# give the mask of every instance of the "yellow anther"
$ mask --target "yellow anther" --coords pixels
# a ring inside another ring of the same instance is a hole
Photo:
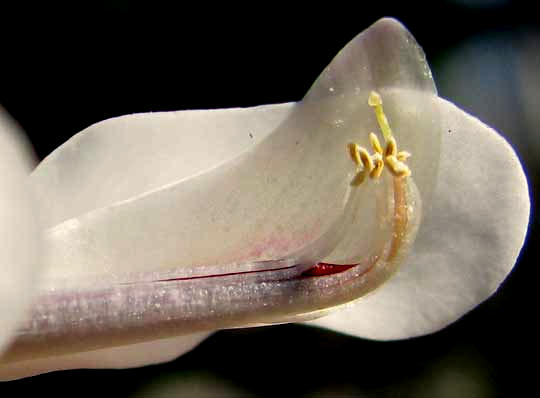
[[[383,151],[379,141],[377,137],[374,133],[370,133],[369,135],[369,139],[372,147],[376,153],[383,154]]]
[[[364,168],[368,173],[372,171],[374,167],[374,164],[371,157],[366,149],[360,147],[359,150],[360,157]]]
[[[384,166],[384,162],[381,155],[379,153],[375,153],[372,157],[375,166],[373,169],[370,174],[370,177],[374,179],[379,178],[383,170]]]
[[[350,155],[353,160],[357,166],[361,164],[361,161],[359,153],[360,146],[359,145],[354,143],[350,143],[348,146]]]
[[[358,186],[362,184],[366,176],[366,170],[363,170],[356,174],[356,175],[351,184],[354,186]]]
[[[371,173],[375,166],[369,153],[366,149],[361,147],[357,144],[353,143],[350,143],[349,146],[350,155],[357,166],[363,165],[362,171],[358,172],[352,183],[354,185],[360,185],[364,180],[366,175]]]
[[[397,159],[402,162],[404,162],[412,155],[409,152],[405,151],[401,151],[397,153]]]
[[[361,147],[357,144],[353,143],[350,143],[349,146],[350,153],[356,165],[358,166],[362,165],[364,169],[367,169],[369,173],[374,167],[373,162],[369,153],[365,148]]]
[[[368,104],[374,108],[375,115],[380,128],[384,138],[387,142],[392,136],[392,132],[385,114],[384,113],[382,103],[382,99],[380,95],[375,91],[371,91],[368,100]]]
[[[403,177],[410,176],[411,172],[407,165],[396,158],[396,156],[387,156],[386,158],[386,162],[388,166],[389,169],[394,176],[399,177]]]
[[[390,137],[390,138],[387,143],[387,145],[385,151],[385,156],[396,156],[397,154],[397,144],[394,137]]]
[[[404,162],[412,155],[405,151],[398,151],[397,141],[393,136],[387,119],[384,113],[382,105],[382,97],[377,93],[373,91],[369,94],[368,103],[373,108],[381,131],[384,137],[386,145],[384,151],[378,138],[374,133],[369,133],[369,140],[374,152],[372,155],[364,148],[355,143],[348,144],[350,154],[357,167],[357,173],[351,184],[357,186],[363,183],[368,174],[373,180],[379,178],[386,164],[393,176],[397,178],[407,177],[411,175],[411,170]]]

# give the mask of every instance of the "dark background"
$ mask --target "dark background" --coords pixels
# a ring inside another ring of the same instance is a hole
[[[321,71],[348,41],[383,15],[400,18],[424,48],[442,96],[451,99],[492,126],[499,128],[520,152],[526,166],[533,195],[537,192],[539,163],[537,156],[540,124],[536,124],[540,92],[540,31],[534,9],[525,2],[466,0],[422,2],[359,1],[353,7],[336,1],[302,7],[272,2],[254,2],[246,6],[202,4],[198,10],[177,2],[175,7],[157,2],[114,1],[73,2],[72,6],[36,6],[24,2],[16,7],[0,7],[2,17],[0,63],[0,102],[26,131],[41,159],[74,134],[96,121],[128,113],[186,109],[236,107],[300,100]],[[83,370],[53,373],[0,385],[0,397],[40,392],[59,395],[172,396],[272,396],[455,397],[525,396],[535,392],[537,373],[536,355],[538,330],[536,326],[538,270],[535,261],[538,242],[536,222],[532,221],[528,240],[517,266],[494,297],[445,330],[429,336],[398,342],[374,342],[298,325],[290,325],[219,332],[192,351],[172,363],[131,370],[109,371]]]

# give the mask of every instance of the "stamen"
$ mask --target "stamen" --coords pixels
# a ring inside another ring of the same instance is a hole
[[[390,137],[390,139],[388,140],[385,152],[385,156],[396,156],[397,154],[397,145],[394,137]]]
[[[362,161],[364,168],[367,172],[371,172],[374,168],[374,164],[371,157],[366,149],[360,147],[359,149],[360,157]]]
[[[375,179],[379,178],[383,170],[384,166],[384,162],[381,155],[379,153],[375,153],[373,156],[373,160],[375,164],[375,168],[373,170],[370,174],[371,178]]]
[[[365,179],[367,172],[366,174],[366,170],[363,170],[358,173],[357,173],[355,177],[351,183],[354,186],[358,186],[362,184]]]
[[[356,175],[352,183],[353,185],[357,186],[361,184],[364,180],[366,175],[371,173],[375,166],[371,157],[366,149],[354,143],[350,143],[349,146],[350,155],[357,166],[363,165],[363,169]]]
[[[377,136],[373,132],[369,133],[369,140],[374,152],[372,155],[364,148],[355,143],[348,144],[350,154],[357,167],[357,173],[351,184],[355,186],[362,184],[368,174],[373,179],[378,179],[383,171],[385,165],[387,165],[389,170],[394,177],[399,178],[407,177],[411,175],[411,170],[405,163],[406,159],[412,155],[406,151],[398,151],[397,143],[393,135],[383,109],[381,96],[373,90],[368,97],[368,104],[373,107],[381,131],[384,137],[386,145],[384,151]]]
[[[361,164],[361,161],[359,153],[360,146],[359,145],[354,143],[350,143],[348,146],[350,155],[353,160],[357,166]]]
[[[411,155],[409,152],[405,151],[399,151],[397,155],[397,159],[402,162],[406,161]]]
[[[407,165],[406,164],[400,161],[394,156],[387,156],[386,158],[386,162],[388,166],[389,169],[393,175],[397,177],[401,177],[410,176],[411,172]]]

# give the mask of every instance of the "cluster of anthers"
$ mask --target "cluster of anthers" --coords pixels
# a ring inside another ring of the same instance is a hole
[[[374,108],[375,115],[386,144],[385,148],[383,149],[379,140],[372,131],[369,135],[369,139],[374,152],[372,155],[363,147],[355,143],[350,143],[349,146],[350,155],[357,166],[357,173],[351,185],[359,186],[368,175],[373,179],[379,178],[383,170],[385,165],[395,177],[401,178],[411,176],[411,171],[405,162],[411,154],[405,151],[398,151],[396,142],[383,109],[381,96],[376,91],[371,91],[368,101],[369,105]]]

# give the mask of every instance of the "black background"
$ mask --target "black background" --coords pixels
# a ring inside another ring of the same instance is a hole
[[[26,131],[41,159],[75,133],[101,119],[135,112],[247,106],[300,100],[321,71],[347,42],[382,16],[393,16],[401,20],[424,48],[429,62],[436,66],[443,60],[446,52],[476,34],[538,30],[536,14],[522,2],[483,1],[487,6],[465,6],[466,1],[418,2],[358,2],[353,6],[338,2],[310,3],[306,6],[255,1],[246,6],[201,4],[198,10],[177,1],[176,6],[155,2],[107,1],[79,2],[67,6],[21,3],[16,7],[2,8],[0,67],[0,102]],[[219,332],[188,354],[169,364],[131,370],[109,371],[84,370],[61,372],[0,384],[1,397],[40,391],[54,395],[155,395],[155,388],[177,383],[177,390],[188,396],[274,396],[283,394],[297,396],[419,396],[467,397],[524,396],[534,392],[538,328],[534,324],[537,312],[538,271],[535,263],[537,242],[536,224],[532,221],[528,241],[519,263],[496,295],[459,321],[435,335],[403,341],[381,343],[354,338],[298,325],[291,325]],[[527,167],[532,193],[536,193],[538,162],[531,155]]]

